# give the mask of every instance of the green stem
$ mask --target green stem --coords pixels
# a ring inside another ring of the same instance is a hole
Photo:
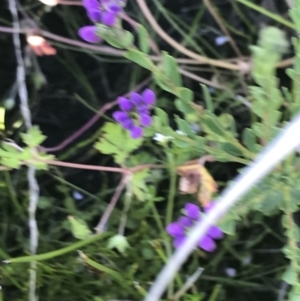
[[[291,22],[286,20],[280,16],[271,12],[264,8],[246,0],[236,0],[239,2],[252,9],[257,11],[262,14],[284,25],[293,29],[295,29],[295,25]]]
[[[69,246],[61,249],[46,253],[30,256],[25,256],[16,258],[12,258],[4,261],[4,263],[24,263],[32,261],[41,261],[55,258],[56,257],[61,256],[70,252],[77,250],[82,247],[93,243],[99,240],[102,240],[112,234],[110,233],[106,233],[102,234],[94,235],[93,236],[87,239],[80,241]]]
[[[170,181],[168,197],[167,209],[166,216],[166,225],[167,225],[172,222],[173,215],[174,201],[175,196],[176,192],[176,174],[175,167],[174,158],[173,154],[169,153],[168,150],[166,150],[168,161],[170,169]]]

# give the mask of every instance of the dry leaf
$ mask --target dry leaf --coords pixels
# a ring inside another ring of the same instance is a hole
[[[181,177],[179,183],[179,190],[181,194],[191,194],[198,193],[197,197],[200,203],[205,207],[211,202],[213,193],[217,192],[217,188],[218,188],[217,184],[213,178],[202,164],[198,163],[194,164],[186,164],[181,166],[177,168],[177,172]]]

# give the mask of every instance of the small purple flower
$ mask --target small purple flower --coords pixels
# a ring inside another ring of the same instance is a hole
[[[167,229],[166,229],[169,234],[174,237],[183,236],[185,235],[184,228],[181,224],[177,222],[172,222],[174,223],[170,223],[167,227]]]
[[[94,22],[100,23],[102,19],[102,15],[100,10],[98,9],[90,9],[88,10],[87,11],[88,17]]]
[[[123,111],[117,111],[113,113],[113,118],[122,125],[122,127],[130,132],[132,138],[135,139],[142,137],[144,132],[142,128],[149,127],[153,121],[150,115],[150,108],[151,110],[150,104],[145,102],[142,96],[136,92],[131,92],[129,99],[122,97],[118,97],[118,102],[119,108]],[[143,92],[143,96],[147,90],[151,91],[148,89]],[[155,99],[156,97],[152,95],[151,97]],[[153,92],[153,90],[149,95]]]
[[[180,216],[177,222],[172,222],[167,226],[166,231],[174,238],[173,242],[174,248],[180,248],[185,241],[189,231],[193,224],[201,219],[201,213],[200,208],[196,205],[191,203],[187,203],[184,208],[185,216]],[[211,252],[215,250],[216,246],[215,240],[223,238],[224,235],[220,228],[216,226],[211,226],[204,237],[198,242],[198,247],[208,252]]]
[[[98,43],[102,41],[102,39],[96,35],[96,26],[85,26],[81,28],[80,28],[78,32],[78,35],[85,41],[89,43]]]
[[[193,224],[192,220],[185,216],[180,216],[178,220],[178,223],[185,227],[191,227]]]
[[[138,106],[143,105],[143,99],[141,95],[136,92],[131,92],[130,97],[130,99],[135,106]]]
[[[194,204],[190,203],[187,203],[184,208],[185,213],[190,219],[194,220],[198,220],[200,217],[200,210],[198,206]]]
[[[124,129],[128,130],[132,130],[134,126],[134,123],[132,119],[128,118],[128,119],[121,121],[120,123]]]
[[[132,128],[130,132],[131,132],[131,136],[133,139],[137,139],[142,137],[143,135],[143,129],[141,127],[137,126],[136,126]]]
[[[118,100],[119,107],[123,110],[127,112],[131,111],[133,109],[133,105],[131,101],[124,97],[119,97]]]
[[[143,104],[141,106],[140,104],[137,108],[137,111],[139,115],[144,114],[148,114],[148,115],[150,114],[150,110],[148,106]]]
[[[142,95],[144,103],[148,105],[154,105],[156,101],[156,96],[154,92],[150,89],[146,89],[146,91],[145,89]]]
[[[96,0],[82,0],[83,6],[84,6],[86,10],[97,9],[99,9],[99,2]]]
[[[113,11],[109,10],[105,11],[107,12],[103,12],[101,22],[105,25],[109,27],[113,27],[116,23],[117,19],[117,13]]]
[[[141,114],[140,117],[140,124],[144,127],[149,127],[152,123],[152,117],[147,114]]]

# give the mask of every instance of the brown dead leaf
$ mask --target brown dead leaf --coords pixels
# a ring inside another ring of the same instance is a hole
[[[198,162],[195,165],[194,160],[192,164],[186,164],[178,167],[177,172],[181,177],[179,183],[179,190],[181,194],[192,194],[197,193],[197,197],[199,202],[205,207],[210,203],[212,199],[213,193],[217,192],[218,187],[216,182],[204,166]]]

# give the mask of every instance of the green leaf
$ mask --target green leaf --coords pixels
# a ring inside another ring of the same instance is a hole
[[[171,80],[170,80],[160,71],[154,71],[152,74],[155,82],[160,88],[170,93],[174,93],[174,89],[175,87]]]
[[[255,153],[256,151],[256,146],[255,148],[256,142],[256,138],[254,133],[252,129],[247,128],[243,131],[242,138],[243,143],[250,151]]]
[[[92,233],[85,222],[81,219],[73,217],[74,216],[69,216],[68,218],[71,225],[71,230],[74,237],[81,240],[85,239],[91,236],[92,234]]]
[[[114,236],[109,239],[107,247],[110,249],[114,249],[115,248],[122,254],[126,253],[125,252],[130,246],[126,238],[122,235],[119,234]]]
[[[222,136],[226,135],[226,131],[224,130],[222,126],[219,122],[217,117],[215,115],[211,114],[211,116],[207,115],[204,115],[203,118],[203,122],[204,130],[208,133],[214,134],[218,136]]]
[[[298,283],[298,275],[296,271],[292,268],[292,265],[289,265],[285,271],[282,276],[282,280],[291,285],[295,285],[293,284]]]
[[[22,133],[20,134],[23,141],[26,145],[32,148],[35,147],[40,146],[40,145],[46,138],[47,137],[43,135],[39,129],[38,126],[34,126],[26,133]]]
[[[138,148],[142,144],[143,140],[142,138],[138,139],[131,139],[129,132],[124,130],[120,124],[117,124],[108,122],[104,125],[103,130],[104,133],[100,141],[95,144],[95,148],[104,154],[109,154],[114,156],[115,162],[119,163],[119,164],[123,163],[130,153]]]
[[[221,147],[225,152],[230,154],[231,155],[238,157],[238,156],[242,156],[243,154],[243,153],[238,147],[233,144],[229,142],[225,142],[227,143],[220,143]]]
[[[156,67],[153,63],[148,57],[147,55],[140,51],[136,49],[129,49],[124,55],[126,58],[147,69],[153,71],[157,68]]]
[[[149,194],[147,185],[146,184],[146,179],[149,178],[149,171],[148,169],[144,169],[144,170],[134,173],[134,174],[132,178],[132,192],[140,201],[144,201],[148,199],[148,194]]]
[[[177,109],[181,112],[185,114],[192,114],[196,111],[192,108],[191,103],[192,102],[188,102],[180,99],[176,99],[175,101],[175,105]]]
[[[187,88],[182,87],[178,87],[177,89],[176,87],[176,96],[182,100],[186,102],[192,102],[194,97],[194,95],[193,91]]]
[[[165,75],[173,82],[175,86],[180,87],[182,86],[182,81],[181,76],[178,70],[179,70],[179,67],[174,57],[170,56],[167,52],[163,51],[163,58],[162,67]]]
[[[124,30],[120,28],[111,28],[106,26],[102,24],[97,24],[97,35],[106,41],[107,43],[116,48],[122,49],[126,49],[131,46],[133,45],[134,37],[132,33],[128,31]]]
[[[213,113],[214,111],[214,105],[212,100],[211,95],[206,85],[202,84],[200,84],[202,89],[203,96],[205,101],[206,107],[207,110]]]
[[[228,235],[235,235],[236,225],[236,220],[227,218],[222,220],[218,223],[218,226],[222,231],[223,232]]]
[[[157,107],[155,109],[156,114],[159,119],[159,122],[161,126],[169,126],[169,121],[168,114],[164,111],[161,109]]]
[[[139,39],[139,46],[142,52],[146,54],[150,53],[149,52],[149,35],[146,29],[143,25],[139,24],[138,24],[137,28]]]
[[[184,133],[189,137],[194,137],[197,135],[192,131],[191,124],[187,122],[187,121],[180,118],[179,116],[175,115],[175,119],[179,130]]]

